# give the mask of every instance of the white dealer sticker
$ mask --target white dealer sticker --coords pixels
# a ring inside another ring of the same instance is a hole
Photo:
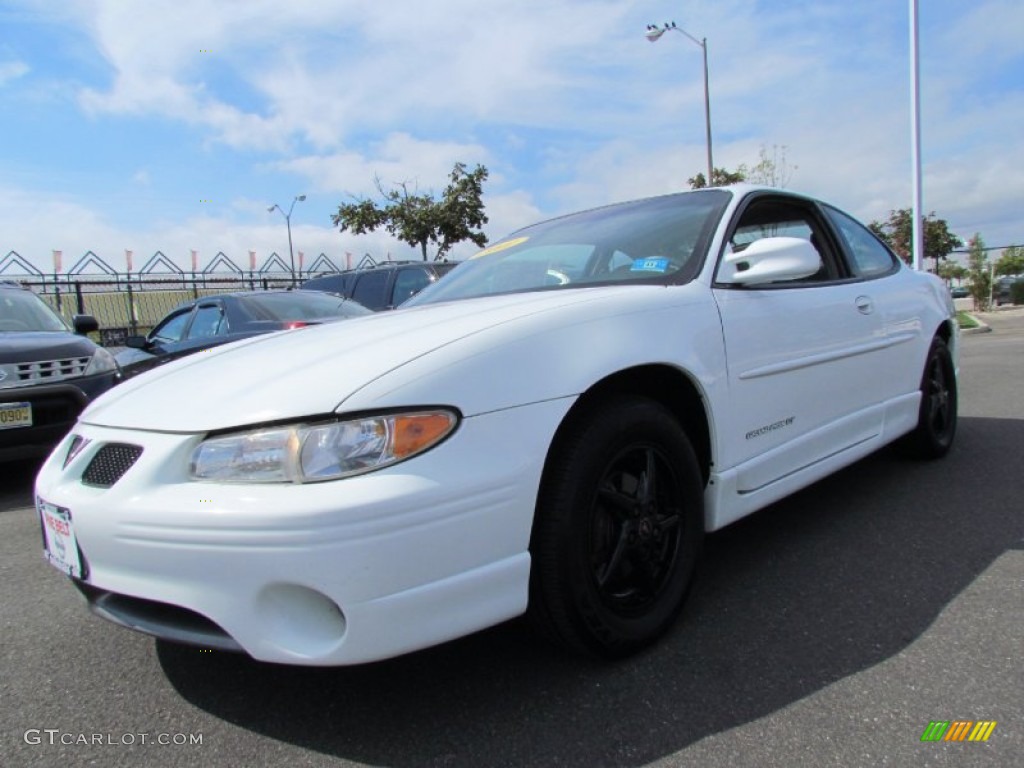
[[[37,509],[41,517],[44,543],[44,555],[49,562],[67,575],[77,578],[82,578],[82,566],[69,510],[57,507],[37,498]]]

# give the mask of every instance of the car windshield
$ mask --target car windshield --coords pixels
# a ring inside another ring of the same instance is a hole
[[[476,254],[441,280],[429,286],[402,306],[409,306],[497,294],[640,282],[677,283],[690,281],[700,268],[712,232],[729,200],[731,193],[721,190],[704,190],[609,206],[548,221],[517,232]]]
[[[258,320],[308,320],[338,317],[352,317],[373,314],[370,310],[351,300],[342,299],[335,295],[310,291],[291,291],[282,293],[271,293],[238,297],[239,303],[250,316]]]
[[[0,332],[22,332],[31,331],[54,332],[65,332],[70,329],[59,315],[58,315],[36,295],[26,290],[5,290],[0,293]]]

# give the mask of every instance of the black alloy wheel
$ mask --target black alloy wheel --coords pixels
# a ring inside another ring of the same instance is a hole
[[[648,609],[666,589],[681,551],[682,527],[680,523],[685,503],[679,484],[672,476],[672,468],[664,454],[654,445],[632,444],[609,463],[592,503],[589,558],[595,588],[605,606],[618,615],[625,617],[637,615]]]

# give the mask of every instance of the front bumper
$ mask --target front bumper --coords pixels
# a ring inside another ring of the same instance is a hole
[[[260,660],[309,665],[342,665],[386,658],[464,635],[522,613],[526,608],[529,568],[528,546],[538,484],[551,437],[571,403],[569,398],[464,419],[456,433],[435,449],[389,469],[337,481],[299,485],[232,485],[190,481],[187,460],[203,436],[146,432],[78,425],[73,433],[91,441],[63,468],[72,437],[60,444],[39,473],[36,496],[70,511],[84,566],[83,590],[97,614],[169,640],[243,651]],[[140,445],[144,451],[131,468],[108,489],[83,484],[82,474],[102,445],[113,442]]]
[[[35,385],[8,389],[0,389],[0,403],[29,402],[33,407],[33,426],[0,430],[0,461],[45,456],[66,435],[87,404],[119,382],[119,373],[111,371],[97,375],[68,380],[58,384]]]

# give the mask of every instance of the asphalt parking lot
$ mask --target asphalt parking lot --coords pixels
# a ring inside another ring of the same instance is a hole
[[[638,657],[611,665],[582,661],[551,650],[518,621],[405,658],[354,668],[313,670],[258,664],[240,656],[175,647],[93,619],[65,578],[43,562],[31,499],[32,464],[0,466],[0,578],[3,674],[0,678],[0,766],[179,766],[193,765],[296,766],[834,766],[1012,766],[1024,755],[1024,479],[1020,461],[1024,433],[1024,309],[982,316],[994,331],[962,338],[961,418],[956,446],[947,460],[922,465],[884,451],[709,538],[696,591],[680,623],[664,642]],[[931,721],[997,721],[987,743],[920,741]]]

